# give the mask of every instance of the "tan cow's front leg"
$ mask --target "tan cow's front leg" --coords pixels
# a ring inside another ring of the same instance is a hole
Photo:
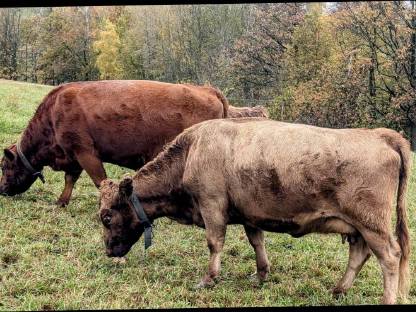
[[[197,285],[196,288],[200,288],[212,286],[214,285],[219,274],[220,268],[220,258],[224,243],[226,231],[226,224],[224,216],[221,212],[223,207],[222,201],[218,202],[214,200],[210,200],[210,203],[203,208],[201,208],[201,214],[204,220],[206,232],[207,244],[210,252],[210,256],[208,272]]]
[[[247,236],[251,245],[255,251],[256,255],[257,277],[260,283],[264,282],[267,278],[270,271],[270,267],[264,243],[264,236],[263,231],[246,225],[244,227]]]
[[[207,287],[214,286],[220,270],[220,258],[224,243],[225,238],[226,226],[220,225],[222,226],[208,227],[206,229],[206,233],[207,243],[210,253],[210,258],[209,263],[208,272],[197,285],[197,288],[202,288]]]

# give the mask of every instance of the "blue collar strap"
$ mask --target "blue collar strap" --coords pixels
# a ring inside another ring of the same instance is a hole
[[[145,250],[152,245],[152,225],[147,216],[145,212],[136,195],[133,193],[131,196],[131,201],[135,209],[135,211],[140,221],[144,226],[145,230],[144,231],[144,244]]]

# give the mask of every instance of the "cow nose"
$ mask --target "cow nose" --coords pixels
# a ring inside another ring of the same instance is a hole
[[[112,250],[108,248],[106,248],[106,255],[110,257],[113,256]]]

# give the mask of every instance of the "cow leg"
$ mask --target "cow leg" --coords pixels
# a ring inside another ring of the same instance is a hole
[[[370,256],[370,251],[367,244],[361,235],[353,237],[355,239],[349,238],[349,259],[346,271],[341,279],[337,284],[337,286],[333,289],[333,293],[335,296],[346,293],[348,289],[352,286],[353,282],[363,266]]]
[[[264,282],[267,278],[270,271],[270,267],[264,243],[264,236],[263,231],[246,225],[244,225],[244,229],[251,245],[255,251],[256,255],[257,276],[260,283]]]
[[[64,189],[57,202],[57,205],[63,207],[69,204],[69,201],[71,197],[74,186],[76,182],[80,176],[82,169],[78,170],[80,171],[74,171],[70,173],[68,172],[65,173],[65,185]]]
[[[204,205],[200,200],[201,213],[205,226],[207,243],[210,253],[208,272],[196,287],[200,288],[212,286],[214,285],[219,274],[220,268],[220,257],[224,244],[226,229],[226,222],[224,216],[221,212],[226,204],[221,201],[216,201],[211,199],[209,204]]]
[[[207,244],[210,252],[210,256],[208,272],[197,285],[197,288],[209,287],[214,285],[219,274],[220,268],[220,258],[221,252],[223,248],[225,237],[226,229],[226,225],[218,225],[206,227],[206,232]]]
[[[76,158],[81,167],[85,170],[93,181],[96,187],[98,188],[101,182],[105,179],[106,179],[106,173],[104,169],[102,161],[97,157],[91,153],[85,152],[79,152],[81,153],[76,153]]]
[[[104,169],[102,161],[94,155],[86,152],[76,153],[76,157],[78,162],[81,166],[88,174],[93,181],[96,187],[98,188],[101,182],[106,179],[106,173]],[[125,257],[120,257],[117,261],[121,263],[126,261]]]
[[[377,233],[367,230],[361,232],[368,245],[379,261],[383,275],[384,289],[382,301],[382,304],[395,304],[397,296],[399,279],[399,264],[401,256],[401,250],[398,244],[390,234],[386,233]]]

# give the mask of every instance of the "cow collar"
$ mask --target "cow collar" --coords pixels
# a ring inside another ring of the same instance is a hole
[[[45,180],[43,175],[41,171],[36,171],[32,166],[23,153],[20,146],[20,142],[19,141],[16,145],[17,153],[27,170],[29,170],[31,174],[37,178],[41,178],[39,179],[43,182],[41,183],[45,183]]]
[[[144,246],[145,250],[152,245],[152,224],[149,220],[142,206],[139,201],[138,197],[133,193],[131,196],[130,200],[134,207],[136,212],[137,216],[142,224],[143,224],[145,229],[144,234],[145,234],[144,241]]]

